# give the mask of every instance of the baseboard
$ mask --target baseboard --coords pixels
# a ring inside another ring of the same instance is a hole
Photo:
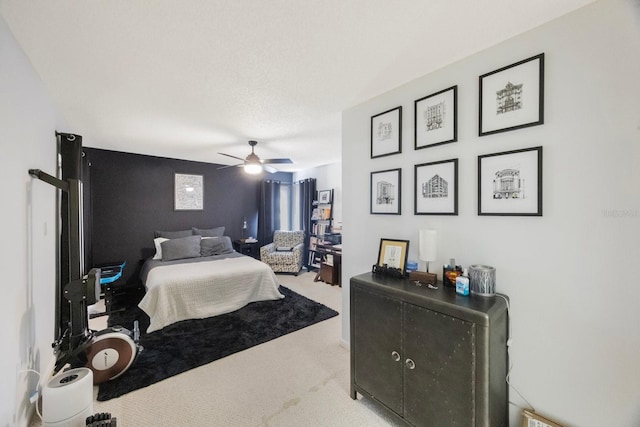
[[[350,343],[343,339],[340,340],[340,345],[347,350],[350,350]]]

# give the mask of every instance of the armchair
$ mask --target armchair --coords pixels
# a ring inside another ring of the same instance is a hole
[[[293,273],[297,276],[303,265],[304,245],[304,231],[287,231],[279,230],[274,232],[274,236],[273,243],[265,245],[260,248],[260,257],[261,261],[269,265],[274,272],[284,272]]]

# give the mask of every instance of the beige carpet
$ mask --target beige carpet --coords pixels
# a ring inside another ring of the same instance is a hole
[[[396,426],[367,401],[351,399],[349,393],[349,352],[341,346],[341,315],[165,380],[153,385],[105,402],[94,401],[94,412],[109,412],[118,419],[118,426],[126,427],[151,426],[293,426]],[[304,273],[297,277],[290,275],[278,275],[281,285],[341,312],[342,288],[312,281],[316,273]],[[31,426],[40,426],[39,420],[34,420]]]

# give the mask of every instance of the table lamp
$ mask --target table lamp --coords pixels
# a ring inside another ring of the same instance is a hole
[[[436,230],[428,229],[420,229],[419,255],[419,259],[426,262],[426,272],[429,273],[429,262],[435,261],[437,256],[437,235]]]

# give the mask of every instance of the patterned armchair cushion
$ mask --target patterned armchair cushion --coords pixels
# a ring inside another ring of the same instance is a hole
[[[260,254],[261,260],[270,266],[274,272],[291,272],[297,274],[302,268],[304,248],[304,231],[283,231],[279,230],[274,233],[274,242],[260,248]],[[289,251],[278,251],[277,248],[293,248]]]

